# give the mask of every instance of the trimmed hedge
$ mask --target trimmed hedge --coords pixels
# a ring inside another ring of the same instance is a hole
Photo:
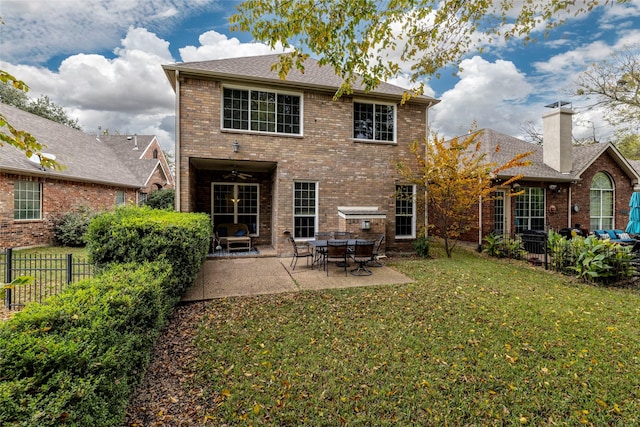
[[[173,308],[186,288],[193,283],[209,248],[211,229],[209,217],[203,214],[189,214],[133,207],[127,207],[99,215],[91,221],[86,237],[90,256],[101,272],[96,277],[71,285],[60,294],[49,298],[42,304],[32,303],[8,321],[0,323],[0,426],[118,426],[124,418],[130,395],[143,376],[150,359],[153,347]]]
[[[130,264],[113,265],[94,278],[70,285],[64,292],[48,299],[43,304],[31,304],[9,320],[0,324],[0,418],[2,426],[117,426],[123,421],[130,394],[143,376],[156,340],[173,308],[173,299],[166,296],[173,290],[172,267],[165,261],[140,265]]]
[[[146,207],[124,207],[98,215],[90,222],[86,237],[90,260],[99,268],[115,263],[132,262],[143,262],[166,258],[173,264],[176,284],[171,293],[172,296],[180,296],[193,282],[209,249],[211,234],[211,223],[208,215],[192,213],[188,214],[163,210],[157,210]]]

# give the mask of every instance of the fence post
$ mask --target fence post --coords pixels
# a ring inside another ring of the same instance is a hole
[[[12,248],[7,248],[5,252],[5,284],[9,284],[13,281],[12,276]],[[8,286],[5,290],[5,295],[4,304],[7,309],[11,309],[12,295],[12,289]]]
[[[73,269],[72,262],[72,255],[73,254],[69,253],[66,258],[67,262],[66,267],[67,281],[67,285],[71,284],[72,280]]]
[[[13,281],[12,276],[12,248],[7,248],[6,251],[5,260],[6,264],[5,273],[5,283],[8,284],[12,282]]]

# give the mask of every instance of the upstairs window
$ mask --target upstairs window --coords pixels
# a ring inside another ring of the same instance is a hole
[[[353,134],[355,139],[390,142],[395,142],[395,105],[378,104],[354,102],[354,123]]]
[[[223,98],[223,129],[246,130],[282,134],[290,134],[297,135],[301,134],[301,96],[267,91],[240,89],[225,88]]]

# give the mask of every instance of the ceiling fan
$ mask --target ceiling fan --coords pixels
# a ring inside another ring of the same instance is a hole
[[[247,173],[239,172],[237,170],[233,169],[229,174],[225,175],[224,174],[224,179],[230,179],[234,180],[239,178],[244,180],[252,177],[252,175]]]

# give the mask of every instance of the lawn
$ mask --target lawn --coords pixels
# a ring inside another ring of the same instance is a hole
[[[203,391],[203,405],[197,409],[202,423],[213,425],[636,425],[640,424],[640,291],[591,286],[518,262],[501,261],[458,250],[451,261],[437,252],[433,260],[395,260],[394,267],[416,280],[414,285],[374,287],[216,300],[206,307],[195,338],[196,355],[190,387]]]

